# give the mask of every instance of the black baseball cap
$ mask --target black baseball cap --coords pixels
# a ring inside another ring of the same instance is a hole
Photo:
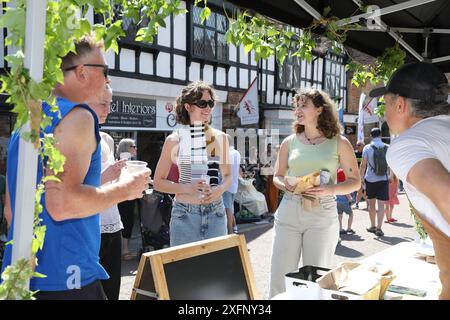
[[[387,85],[383,87],[376,88],[370,91],[369,96],[374,98],[389,93],[397,94],[403,97],[429,102],[445,102],[448,98],[448,90],[442,90],[443,87],[448,87],[448,80],[443,72],[433,64],[425,62],[417,62],[405,64],[396,70],[391,77]]]

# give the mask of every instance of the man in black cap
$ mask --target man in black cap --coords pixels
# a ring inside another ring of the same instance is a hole
[[[437,265],[440,270],[440,277],[442,284],[440,299],[450,299],[450,187],[450,122],[449,85],[448,80],[445,76],[436,66],[423,62],[403,65],[392,76],[386,87],[378,88],[371,91],[370,96],[375,97],[384,95],[386,109],[385,116],[392,134],[398,134],[391,144],[387,154],[387,160],[390,167],[403,182],[405,190],[409,198],[433,243]]]
[[[388,145],[381,140],[381,131],[378,127],[371,130],[371,135],[372,139],[371,143],[365,146],[362,153],[362,159],[360,167],[360,173],[363,180],[362,183],[365,187],[371,227],[366,229],[369,232],[373,233],[379,237],[384,236],[382,229],[383,220],[386,212],[386,204],[389,199],[389,183],[387,170],[386,153],[388,149]]]

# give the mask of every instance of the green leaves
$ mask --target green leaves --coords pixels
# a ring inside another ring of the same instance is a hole
[[[3,281],[0,287],[0,300],[36,300],[33,296],[35,292],[29,291],[27,288],[27,281],[31,278],[33,274],[33,270],[31,265],[28,260],[24,259],[20,259],[13,265],[7,266],[1,276]]]
[[[211,10],[207,7],[205,7],[202,11],[200,16],[201,18],[201,23],[205,23],[203,22],[208,19],[211,13]]]
[[[356,86],[363,85],[369,80],[373,85],[382,82],[386,83],[396,69],[401,66],[404,62],[406,54],[399,46],[397,42],[393,47],[385,49],[382,55],[378,57],[374,65],[363,65],[355,61],[353,61],[346,66],[347,70],[353,72],[352,84]]]

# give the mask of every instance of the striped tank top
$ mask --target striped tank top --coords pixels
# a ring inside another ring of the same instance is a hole
[[[219,172],[219,157],[208,155],[207,148],[208,142],[206,138],[205,129],[205,125],[186,125],[177,130],[179,140],[178,165],[180,174],[179,179],[179,183],[188,184],[197,179],[201,179],[205,175],[209,176],[211,186],[216,186],[220,183]]]

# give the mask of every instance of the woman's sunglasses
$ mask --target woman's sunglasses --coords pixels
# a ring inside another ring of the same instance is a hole
[[[211,108],[213,108],[215,104],[214,100],[199,100],[194,103],[194,105],[195,105],[202,109],[203,109],[209,106]]]
[[[94,67],[103,68],[103,73],[105,78],[107,78],[108,77],[109,69],[108,65],[98,64],[81,64],[84,66],[90,67]],[[76,69],[79,65],[75,65],[64,69],[66,71],[68,71]]]

